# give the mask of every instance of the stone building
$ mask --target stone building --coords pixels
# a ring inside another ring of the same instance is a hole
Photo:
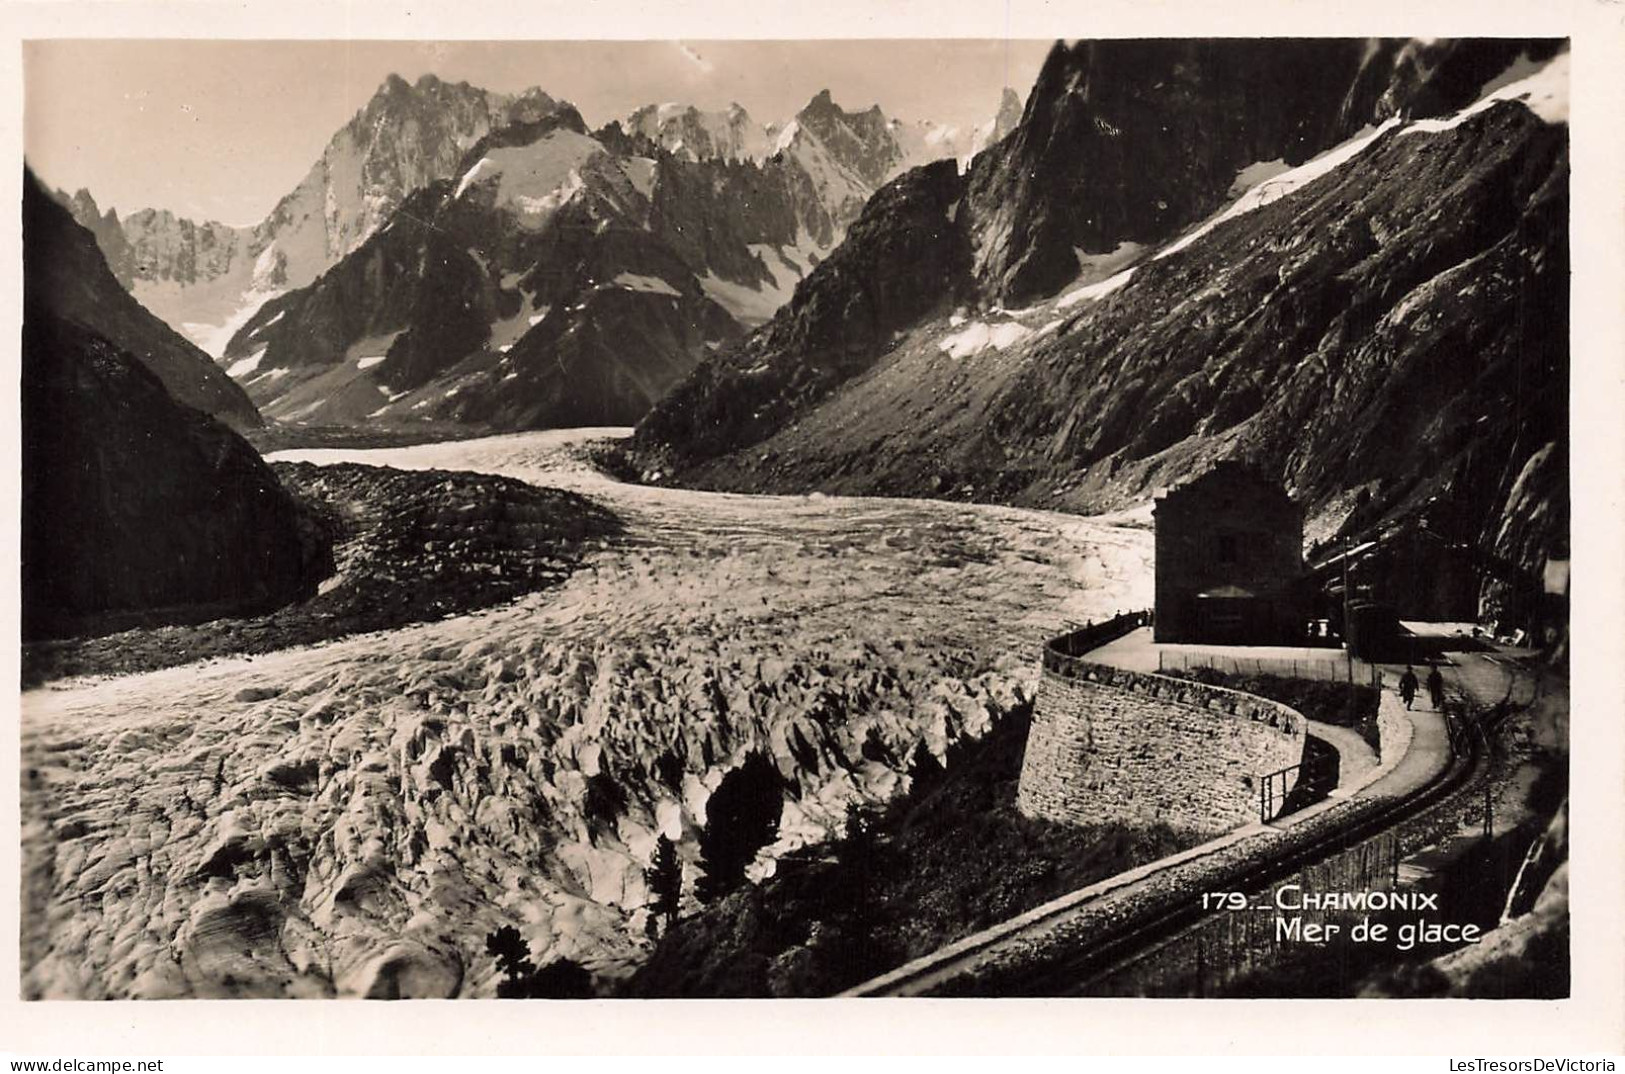
[[[1154,635],[1156,641],[1237,644],[1300,643],[1306,622],[1301,599],[1303,513],[1282,488],[1239,461],[1222,461],[1198,477],[1164,493],[1155,503],[1155,602]]]

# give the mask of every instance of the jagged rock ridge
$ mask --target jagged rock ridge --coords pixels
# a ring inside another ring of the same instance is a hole
[[[392,74],[363,109],[335,134],[303,180],[257,226],[236,227],[214,222],[195,222],[162,210],[145,209],[129,213],[121,229],[128,247],[132,291],[143,304],[211,353],[219,354],[236,329],[269,297],[308,284],[375,232],[414,190],[451,173],[469,147],[496,127],[548,114],[557,104],[538,88],[507,96],[425,75],[412,84]],[[96,228],[116,269],[125,263],[111,229]]]
[[[507,428],[633,423],[705,354],[742,333],[741,323],[766,319],[810,267],[785,167],[744,162],[679,160],[642,139],[589,134],[575,110],[563,105],[544,119],[500,128],[468,150],[454,176],[416,192],[386,226],[311,286],[270,301],[244,327],[225,352],[231,371],[273,417],[292,422],[429,421]]]
[[[412,192],[454,174],[466,150],[493,130],[544,117],[560,104],[537,88],[510,96],[426,75],[413,84],[391,74],[364,108],[334,136],[306,177],[256,226],[194,221],[157,209],[101,214],[89,192],[58,196],[95,235],[116,275],[148,308],[211,354],[221,355],[232,337],[269,298],[309,284],[381,228]],[[968,151],[960,134],[924,123],[905,131],[896,121],[875,122],[880,110],[848,114],[830,101],[826,90],[787,127],[757,124],[738,104],[714,113],[678,104],[649,105],[629,115],[618,133],[655,144],[688,161],[764,161],[779,153],[789,162],[787,176],[799,171],[796,213],[806,228],[797,262],[822,256],[837,243],[879,182],[907,166]],[[971,152],[986,140],[980,126],[970,135]]]

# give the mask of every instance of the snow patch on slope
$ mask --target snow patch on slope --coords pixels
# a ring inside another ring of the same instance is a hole
[[[1546,123],[1567,123],[1569,115],[1570,54],[1565,52],[1527,75],[1534,65],[1522,56],[1499,77],[1488,85],[1484,94],[1471,105],[1447,117],[1416,121],[1402,133],[1434,133],[1451,129],[1502,101],[1518,101]]]
[[[1205,221],[1178,241],[1157,253],[1154,259],[1161,259],[1186,248],[1223,222],[1267,205],[1330,173],[1356,157],[1383,135],[1402,123],[1396,116],[1375,128],[1368,126],[1350,138],[1318,155],[1304,164],[1273,176],[1248,189],[1230,205]],[[1261,168],[1257,163],[1242,171]]]
[[[1056,310],[1064,310],[1085,301],[1097,300],[1119,289],[1128,283],[1135,272],[1135,268],[1129,268],[1104,280],[1078,287],[1064,294],[1055,301]]]
[[[659,277],[640,275],[623,271],[612,280],[613,285],[621,289],[647,293],[666,295],[672,297],[681,298],[681,292]]]
[[[229,376],[235,379],[250,375],[257,369],[268,348],[262,347],[251,355],[232,364],[227,371]]]
[[[554,211],[585,188],[579,169],[604,149],[594,139],[567,129],[553,131],[529,145],[495,148],[468,170],[458,184],[453,197],[460,197],[475,185],[496,184],[495,204],[515,212],[524,226],[538,226]]]
[[[181,325],[181,332],[212,357],[219,358],[223,356],[232,339],[259,311],[264,304],[284,293],[281,289],[271,290],[250,290],[242,295],[241,304],[220,323],[186,322]]]
[[[994,326],[981,322],[972,322],[956,332],[942,339],[938,344],[939,350],[956,359],[963,359],[991,347],[1002,352],[1032,334],[1032,329],[1017,321],[1007,321]]]

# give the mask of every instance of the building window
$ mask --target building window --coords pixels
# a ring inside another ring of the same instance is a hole
[[[1238,561],[1238,540],[1236,534],[1219,534],[1217,538],[1217,562],[1222,565],[1235,565]]]

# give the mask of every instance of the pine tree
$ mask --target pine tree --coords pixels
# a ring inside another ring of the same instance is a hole
[[[676,923],[680,908],[682,881],[682,869],[675,845],[662,834],[657,841],[654,857],[650,867],[645,870],[645,878],[655,898],[650,910],[655,917],[663,917],[667,931]]]
[[[713,901],[744,882],[746,869],[760,850],[777,839],[783,806],[784,782],[772,760],[760,752],[748,756],[740,767],[728,772],[707,804],[705,825],[699,839],[703,874],[695,888],[696,895],[703,903]]]
[[[571,959],[560,958],[539,969],[531,960],[529,944],[513,926],[504,926],[487,935],[486,950],[495,957],[504,976],[497,989],[498,998],[589,998],[593,996],[592,977],[585,967]]]

